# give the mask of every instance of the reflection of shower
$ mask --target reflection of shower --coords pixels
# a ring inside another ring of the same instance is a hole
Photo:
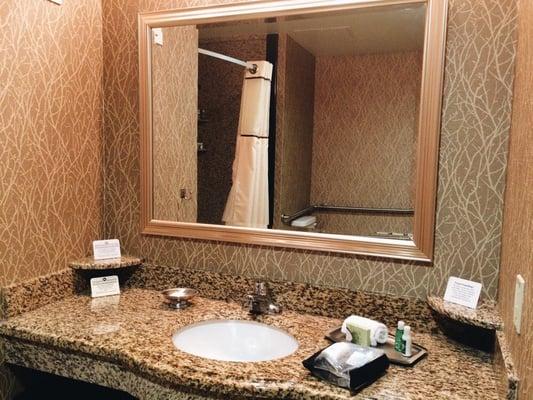
[[[272,72],[273,68],[271,63],[264,61],[247,62],[213,51],[199,48],[197,53],[242,66],[246,67],[245,78],[241,88],[234,87],[239,91],[241,100],[240,112],[236,109],[230,113],[237,118],[235,124],[227,133],[237,131],[235,154],[232,167],[231,182],[228,181],[228,192],[219,198],[224,202],[227,196],[223,215],[218,214],[226,224],[248,227],[266,228],[269,224],[270,201],[269,196],[269,117]],[[225,152],[230,162],[233,155],[227,146],[219,147],[219,152]],[[214,99],[225,97],[214,93]],[[210,223],[217,223],[216,219],[204,221]],[[226,75],[221,75],[222,82],[226,82]],[[211,71],[211,76],[216,75],[216,69]],[[203,213],[208,216],[209,211]]]
[[[198,48],[198,53],[216,58],[236,64],[245,67],[251,74],[255,74],[257,71],[258,66],[254,63],[249,66],[246,62],[226,55],[212,51],[204,49]]]
[[[223,220],[226,224],[231,225],[259,228],[267,228],[269,221],[268,148],[270,95],[272,72],[272,64],[266,61],[258,61],[254,64],[249,62],[243,85],[235,157],[232,170],[232,185],[224,211]]]

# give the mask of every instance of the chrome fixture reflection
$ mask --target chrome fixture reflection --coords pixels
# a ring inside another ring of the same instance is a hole
[[[165,298],[167,304],[172,308],[180,309],[185,308],[192,304],[189,301],[197,295],[197,291],[193,289],[189,288],[173,288],[162,291],[162,293]]]
[[[276,314],[281,313],[281,308],[279,305],[275,304],[271,296],[271,293],[266,283],[264,282],[257,282],[255,285],[255,290],[254,294],[248,295],[247,298],[247,302],[249,313],[254,315],[265,314]]]

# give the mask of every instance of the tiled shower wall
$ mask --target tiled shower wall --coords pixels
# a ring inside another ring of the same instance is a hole
[[[139,131],[138,127],[137,12],[189,6],[217,4],[216,0],[185,1],[171,0],[103,0],[104,32],[104,135],[106,143],[105,165],[106,171],[105,208],[106,234],[110,237],[118,237],[126,251],[142,255],[152,262],[258,277],[264,277],[419,297],[423,297],[429,292],[442,293],[449,275],[482,281],[484,295],[491,298],[496,297],[500,248],[502,206],[513,77],[516,7],[516,0],[450,0],[442,126],[434,262],[432,266],[407,262],[296,250],[145,236],[139,235]]]

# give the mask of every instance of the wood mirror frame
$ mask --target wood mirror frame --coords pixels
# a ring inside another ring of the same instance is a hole
[[[447,10],[447,0],[285,0],[281,1],[265,1],[208,7],[198,7],[139,14],[138,28],[139,43],[141,164],[141,234],[210,240],[334,252],[352,253],[361,255],[431,262],[433,255],[439,143]],[[402,4],[427,4],[419,118],[416,154],[416,172],[413,232],[413,240],[378,239],[369,237],[240,227],[159,220],[153,218],[152,124],[151,49],[152,28],[177,26],[256,18],[262,18]]]

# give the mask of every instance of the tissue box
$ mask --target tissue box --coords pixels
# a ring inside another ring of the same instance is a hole
[[[321,369],[315,367],[315,360],[325,348],[320,350],[307,359],[302,362],[305,368],[307,368],[314,376],[338,386],[348,388],[353,394],[368,386],[385,374],[390,364],[387,356],[383,354],[372,361],[358,368],[355,368],[349,371],[349,384],[331,372]]]

